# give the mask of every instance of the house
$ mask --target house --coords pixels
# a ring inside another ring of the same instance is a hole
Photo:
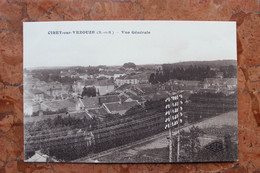
[[[120,86],[116,88],[115,88],[114,92],[119,93],[123,92],[127,89],[131,89],[129,88],[133,87],[129,84],[124,84]]]
[[[224,73],[222,72],[216,72],[216,78],[218,78],[223,79]]]
[[[35,78],[31,77],[25,77],[24,80],[24,86],[25,90],[29,89],[36,88],[37,81],[38,83],[39,81],[39,80]]]
[[[62,96],[60,95],[64,92],[62,92],[62,87],[56,87],[54,86],[52,87],[48,89],[47,88],[48,95],[49,95],[56,99],[60,97]]]
[[[115,95],[110,95],[106,96],[90,97],[85,97],[81,99],[79,97],[79,101],[77,103],[77,110],[86,110],[88,111],[93,109],[97,109],[101,108],[104,103],[120,103],[120,99],[119,96]]]
[[[67,99],[65,100],[59,100],[45,101],[41,103],[41,108],[43,111],[47,111],[47,110],[55,112],[56,111],[63,110],[61,109],[66,109],[68,113],[69,112],[74,112],[78,109],[76,109],[77,104],[77,100],[75,99]]]
[[[111,92],[115,89],[114,85],[111,80],[97,80],[94,85],[96,89],[97,94],[100,95],[104,95]]]
[[[29,91],[32,95],[33,96],[33,100],[36,101],[40,102],[44,100],[46,95],[42,90],[38,89],[30,89]]]
[[[61,78],[70,77],[72,75],[68,72],[62,71],[61,70],[60,75]]]
[[[227,82],[226,80],[225,85],[229,90],[233,89],[236,89],[237,87],[237,78],[227,78]]]
[[[203,88],[208,89],[206,88],[214,87],[214,86],[218,87],[223,85],[223,79],[217,78],[207,78],[204,80],[204,84]]]
[[[221,89],[219,88],[235,89],[237,88],[237,78],[206,78],[204,81],[204,88],[217,88]]]
[[[105,116],[109,114],[105,109],[104,107],[100,107],[102,108],[97,108],[88,110],[88,114],[92,117],[103,119],[105,118]]]
[[[77,112],[72,112],[68,114],[72,117],[74,117],[78,119],[82,119],[87,118],[85,119],[89,120],[93,118],[90,114],[89,116],[89,113],[85,111],[81,111]]]
[[[185,87],[188,88],[193,88],[193,87],[195,88],[200,87],[202,86],[200,81],[186,80],[182,80],[172,79],[168,81],[167,84],[170,85],[174,86],[176,89],[176,86],[182,87],[185,86],[184,89]]]
[[[144,93],[144,92],[140,87],[136,85],[132,85],[130,89],[131,91],[135,93],[135,95],[143,95]]]
[[[158,73],[162,74],[163,72],[163,66],[161,65],[156,65],[155,68]]]
[[[24,89],[23,96],[24,103],[25,102],[28,100],[33,100],[34,99],[34,95],[31,93],[29,89]]]
[[[37,112],[41,110],[41,104],[39,103],[37,103],[32,100],[28,100],[24,102],[24,108],[23,106],[24,111],[24,115],[27,116],[32,116],[34,112]]]
[[[76,72],[72,72],[70,76],[72,78],[79,78],[80,74]]]
[[[224,89],[220,91],[222,92],[221,93],[225,94],[227,96],[231,95],[236,93],[237,90],[233,89]]]
[[[124,100],[127,102],[136,100],[134,101],[142,101],[142,99],[141,95],[139,95],[133,91],[131,90],[127,90],[123,93],[125,93],[125,96],[127,96],[127,100]]]
[[[57,162],[59,161],[55,159],[50,157],[50,156],[47,155],[40,152],[40,150],[36,151],[35,150],[35,154],[27,160],[25,161],[32,162]]]
[[[201,88],[201,90],[200,88],[198,92],[201,93],[210,93],[214,94],[219,92],[219,90],[218,89],[210,88]]]
[[[97,81],[93,79],[89,79],[87,80],[83,80],[77,81],[73,83],[72,88],[75,93],[81,94],[82,92],[84,87],[93,87],[95,82]]]
[[[108,113],[113,114],[118,114],[122,115],[126,113],[126,111],[127,111],[131,108],[135,106],[140,105],[137,101],[131,101],[131,102],[115,103],[104,103],[103,106],[106,110]]]
[[[83,110],[96,109],[101,107],[101,105],[99,103],[98,97],[85,97],[81,99],[81,98],[78,99],[76,107],[77,110]]]
[[[145,95],[147,95],[152,94],[157,92],[158,88],[158,86],[150,84],[151,83],[146,83],[148,84],[140,84],[136,85],[136,88],[140,89],[143,93]]]
[[[116,85],[119,86],[126,84],[130,84],[134,85],[139,83],[139,81],[137,77],[132,75],[127,75],[129,76],[124,76],[120,77],[115,80]]]
[[[114,74],[112,73],[107,73],[109,72],[105,73],[102,73],[97,76],[97,78],[101,78],[114,79]]]
[[[129,100],[129,96],[127,95],[123,92],[119,94],[119,95],[121,102],[129,101]],[[130,100],[130,101],[134,101],[132,100]]]
[[[116,75],[115,73],[113,77],[114,79],[114,80],[120,77],[122,77],[126,75],[125,73],[116,73]]]
[[[98,101],[101,106],[103,103],[116,103],[114,102],[119,103],[121,101],[119,96],[117,95],[109,95],[105,96],[98,96]]]
[[[140,73],[138,73],[132,76],[132,78],[134,78],[138,79],[139,82],[137,83],[143,83],[144,84],[149,83],[149,79],[150,73],[144,72]]]
[[[152,96],[152,100],[155,101],[163,99],[165,99],[171,95],[172,94],[166,91],[159,91],[157,92]]]
[[[86,74],[82,74],[78,77],[81,79],[86,80],[91,78],[90,75]]]

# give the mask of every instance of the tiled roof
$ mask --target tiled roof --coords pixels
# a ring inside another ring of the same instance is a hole
[[[132,79],[138,79],[138,76],[134,75],[125,75],[127,76],[123,76],[116,78],[119,79],[123,80]]]
[[[144,72],[145,73],[140,73],[133,76],[135,78],[141,80],[148,80],[150,75],[151,74],[148,74]]]
[[[33,162],[50,162],[48,161],[54,162],[58,162],[57,160],[52,158],[47,155],[40,152],[41,151],[36,151],[34,155],[26,161]]]
[[[138,96],[133,94],[133,93],[128,91],[126,92],[125,92],[131,99],[136,100],[140,100],[142,98]]]
[[[138,79],[138,77],[134,75],[128,75],[127,77],[126,75],[124,79]]]
[[[81,119],[85,117],[88,119],[92,119],[91,118],[88,113],[83,111],[84,112],[77,112],[69,113],[71,117],[81,118]]]
[[[105,96],[100,96],[98,97],[100,104],[114,102],[120,102],[120,99],[118,95],[109,95]]]
[[[99,108],[95,109],[92,109],[88,110],[88,113],[92,115],[92,116],[96,116],[94,115],[99,116],[106,115],[109,113],[103,108]]]
[[[23,98],[27,100],[32,99],[34,98],[32,93],[28,92],[30,91],[25,89],[24,91]]]
[[[39,154],[36,152],[32,157],[27,160],[27,161],[32,162],[46,162],[48,158],[48,156],[43,154]]]
[[[236,85],[237,83],[237,78],[230,78],[226,81],[226,85]]]
[[[47,89],[47,91],[53,91],[58,90],[62,90],[62,87],[61,86],[55,87],[57,86],[52,86],[52,87]]]
[[[146,100],[151,100],[152,98],[152,96],[150,95],[146,95],[142,97]]]
[[[123,91],[127,89],[130,89],[131,87],[131,85],[129,84],[124,84],[119,87],[114,90],[117,91],[121,91],[119,90]]]
[[[103,86],[114,85],[111,80],[97,80],[95,83],[96,86]]]
[[[76,108],[76,100],[72,99],[68,99],[66,100],[62,100],[46,101],[41,104],[44,106],[45,106],[51,110],[57,110],[65,108],[69,109],[67,110],[70,111],[74,111]]]
[[[121,101],[123,102],[129,98],[123,93],[121,94],[120,95]]]
[[[44,93],[42,90],[38,89],[30,89],[29,92],[33,94],[40,94]]]
[[[132,101],[130,102],[125,102],[121,104],[119,103],[105,103],[104,106],[112,113],[116,113],[123,114],[128,110],[133,107],[137,105],[138,105],[140,104],[136,101]]]
[[[81,100],[85,107],[85,108],[89,109],[87,108],[96,108],[100,107],[100,106],[99,102],[98,97],[85,97],[82,99]]]
[[[40,103],[35,102],[31,99],[27,99],[29,100],[24,100],[24,107],[35,106],[33,105],[37,105]]]
[[[140,88],[135,86],[134,88],[132,85],[131,89],[132,91],[139,95],[140,95],[144,93]]]
[[[200,82],[201,81],[196,81],[186,80],[182,80],[172,79],[167,83],[171,84],[172,83],[176,83],[180,84],[187,85],[197,86]],[[214,79],[216,78],[206,78],[210,80]]]
[[[169,95],[170,94],[165,91],[160,91],[156,93],[155,93],[152,99],[154,100],[158,100],[165,99],[169,96]]]
[[[200,92],[209,93],[216,93],[218,91],[216,89],[210,88],[204,89],[206,88],[202,88],[198,91]]]
[[[107,96],[91,97],[85,97],[82,99],[81,100],[85,107],[85,108],[90,109],[95,108],[99,108],[103,103],[120,102],[120,99],[118,95],[107,95]]]
[[[155,93],[157,90],[156,86],[146,86],[148,87],[143,86],[142,87],[138,87],[145,93],[143,94],[148,94]]]

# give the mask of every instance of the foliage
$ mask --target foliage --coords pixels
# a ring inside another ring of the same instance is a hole
[[[211,78],[215,77],[216,74],[215,71],[211,70],[209,66],[205,67],[195,66],[190,65],[189,67],[185,68],[181,67],[177,67],[173,68],[173,67],[167,64],[164,64],[163,67],[163,73],[160,73],[157,69],[156,73],[152,73],[149,78],[149,82],[153,84],[160,83],[164,83],[170,80],[170,79],[187,80],[192,80],[201,81],[205,79],[206,78]]]
[[[79,67],[75,69],[75,72],[82,74],[86,73],[86,69],[85,71],[84,67]]]
[[[91,97],[95,97],[97,93],[96,92],[96,88],[94,87],[84,87],[81,95],[83,98],[84,96]]]
[[[235,66],[234,65],[230,65],[228,66],[224,66],[220,67],[220,71],[224,73],[223,77],[226,78],[236,78],[237,76],[237,70]]]
[[[185,104],[184,105],[183,107],[186,113],[188,118],[188,122],[193,123],[199,121],[204,118],[208,118],[223,113],[237,109],[237,105],[236,94],[231,95],[227,96],[221,93],[196,93],[190,95],[189,100],[188,98],[189,103]]]
[[[88,67],[87,70],[87,74],[90,75],[98,74],[99,72],[99,68],[95,67]]]
[[[154,100],[156,101],[150,100],[146,101],[144,105],[145,105],[145,110],[151,111],[152,110],[156,110],[156,112],[164,112],[165,110],[165,103],[164,99],[160,99],[162,100]]]
[[[41,111],[43,115],[49,115],[56,114],[65,113],[69,110],[66,108],[61,108],[61,109],[54,111],[52,111],[48,109],[44,111]],[[32,116],[39,116],[40,115],[40,111],[36,111],[38,112],[33,112]]]
[[[136,67],[136,65],[134,63],[130,62],[126,63],[124,63],[123,66],[125,68],[131,68],[135,69]]]
[[[196,161],[198,151],[200,150],[200,142],[198,138],[200,136],[203,134],[203,131],[197,127],[193,126],[188,130],[190,131],[183,131],[185,130],[180,131],[180,161],[184,162],[187,161],[189,162]],[[176,162],[177,156],[177,136],[175,136],[173,140],[174,147],[173,156],[173,157]]]
[[[126,111],[125,116],[133,115],[141,112],[145,110],[144,109],[142,106],[138,105],[135,106]]]
[[[71,127],[72,129],[77,128],[86,128],[90,130],[93,130],[90,128],[92,128],[97,124],[97,120],[93,118],[94,119],[87,119],[86,117],[82,118],[72,117],[68,114],[70,113],[63,113],[61,114],[54,117],[56,118],[50,118],[31,123],[26,123],[25,128],[28,132],[43,131],[44,131],[47,129],[53,129],[63,127]]]
[[[34,70],[32,71],[32,75],[33,77],[38,79],[42,81],[49,82],[51,82],[55,81],[65,84],[70,84],[70,85],[74,83],[76,81],[80,79],[78,77],[72,78],[68,76],[62,77],[61,78],[60,71],[62,70],[57,70],[53,69],[51,70]]]

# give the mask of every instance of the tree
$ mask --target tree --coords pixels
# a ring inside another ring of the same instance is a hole
[[[84,87],[81,96],[82,94],[82,97],[86,96],[91,97],[95,97],[96,95],[96,88],[94,87]]]
[[[152,73],[149,78],[149,82],[153,84],[157,83],[157,81],[155,79],[155,75],[156,74]]]
[[[100,73],[99,72],[99,68],[95,67],[88,67],[87,72],[88,75],[92,75]]]
[[[190,161],[195,161],[199,150],[200,150],[200,142],[198,138],[203,132],[197,127],[193,126],[188,130],[190,131],[186,131],[182,130],[180,133],[180,161],[187,161],[192,162]],[[175,151],[173,152],[174,154],[174,158],[176,161],[177,154],[176,156],[177,150],[177,136],[175,136],[173,140],[174,147]]]
[[[133,107],[126,111],[125,115],[127,116],[132,115],[143,112],[144,110],[144,109],[141,105],[137,105]]]
[[[134,63],[130,62],[126,63],[124,63],[123,66],[125,68],[131,68],[135,69],[136,67],[136,65]]]

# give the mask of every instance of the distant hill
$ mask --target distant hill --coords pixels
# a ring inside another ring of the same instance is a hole
[[[236,66],[237,65],[237,61],[235,60],[216,60],[214,61],[190,61],[175,63],[172,65],[181,66],[191,66],[189,65],[204,66],[214,67],[227,66],[232,65]]]
[[[215,68],[222,66],[227,66],[232,65],[236,66],[237,65],[237,61],[235,60],[215,60],[213,61],[187,61],[175,63],[171,63],[155,64],[150,64],[136,65],[137,67],[154,68],[154,66],[159,65],[167,64],[168,65],[172,65],[172,67],[187,67],[191,65],[196,66],[207,66]],[[102,65],[98,65],[100,66],[59,66],[41,67],[28,67],[24,69],[31,70],[38,70],[42,69],[51,70],[57,69],[55,70],[72,69],[77,69],[82,68],[84,69],[90,67],[120,67],[121,65],[108,66]]]
[[[217,68],[221,66],[227,66],[232,65],[237,66],[237,61],[235,60],[215,60],[213,61],[187,61],[175,63],[171,63],[159,64],[162,65],[172,65],[173,69],[175,67],[187,67],[191,65],[196,66],[200,66],[202,67],[207,66],[215,68]],[[145,65],[138,65],[138,67],[142,67],[151,68],[155,66],[156,65],[160,65],[158,64],[147,64]]]

